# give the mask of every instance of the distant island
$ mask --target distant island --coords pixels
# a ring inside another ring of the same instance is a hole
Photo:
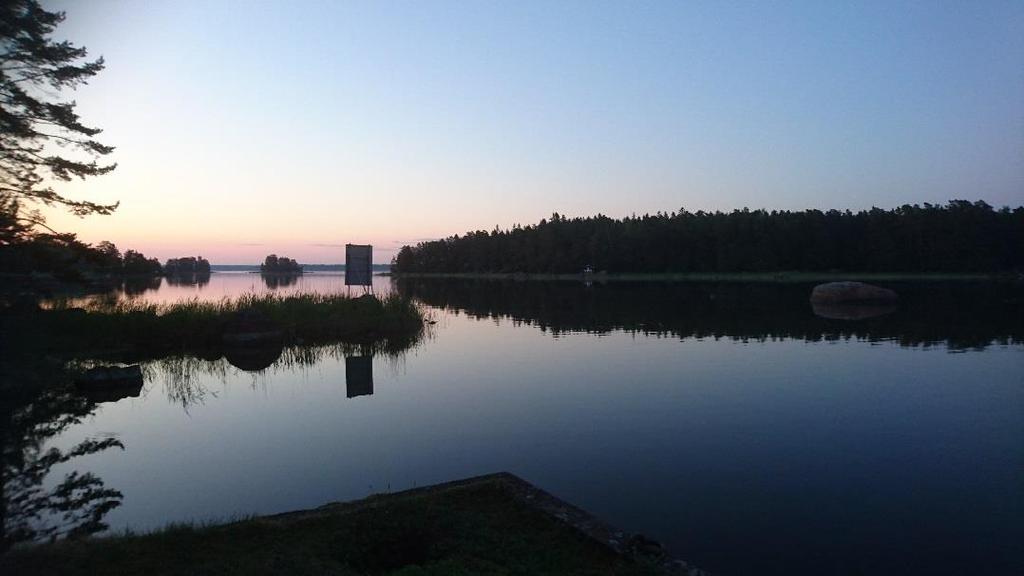
[[[212,264],[210,269],[214,272],[259,272],[261,268],[261,264]],[[301,264],[304,274],[319,272],[332,273],[339,273],[344,272],[346,268],[344,264],[312,264],[304,263]],[[372,268],[374,272],[389,272],[391,269],[391,264],[374,264]]]
[[[264,261],[260,266],[260,272],[263,274],[272,274],[301,275],[303,272],[303,268],[296,260],[286,257],[272,254],[267,256]]]
[[[834,210],[775,211],[742,209],[729,212],[680,211],[615,219],[602,215],[570,219],[556,213],[534,225],[473,232],[403,247],[392,262],[395,274],[577,274],[581,273],[642,274],[821,272],[861,272],[915,274],[955,273],[978,274],[1020,273],[1024,268],[1024,207],[995,209],[983,201],[952,200],[946,205],[906,205],[890,210],[875,208],[858,212]]]
[[[197,275],[209,275],[211,272],[211,266],[208,260],[200,256],[195,257],[186,257],[167,260],[163,268],[164,275],[171,277],[175,277]]]
[[[102,241],[94,245],[82,242],[73,234],[25,234],[14,242],[0,245],[0,276],[8,279],[0,288],[0,292],[45,294],[65,292],[104,291],[122,286],[126,288],[148,285],[162,278],[173,284],[203,284],[209,281],[211,266],[208,260],[199,255],[168,259],[163,265],[157,258],[148,258],[139,251],[128,249],[123,252],[111,241]]]

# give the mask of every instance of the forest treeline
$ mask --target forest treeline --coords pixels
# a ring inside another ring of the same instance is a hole
[[[210,262],[201,256],[193,256],[168,259],[163,265],[157,258],[150,258],[135,250],[129,249],[123,252],[112,242],[102,241],[95,245],[80,241],[74,234],[33,234],[22,234],[10,240],[0,239],[0,274],[44,278],[49,277],[60,282],[70,284],[87,284],[96,280],[126,278],[134,279],[167,277],[170,282],[175,283],[195,277],[209,277],[211,270]]]
[[[902,272],[911,273],[946,272],[992,273],[1024,270],[1024,207],[996,209],[983,201],[954,200],[945,205],[907,205],[888,210],[877,208],[855,212],[834,210],[776,211],[742,209],[729,212],[672,212],[615,219],[602,215],[569,219],[556,213],[534,225],[474,232],[402,247],[393,262],[393,271],[401,273],[577,273],[590,266],[595,272],[624,273],[675,273],[809,271]]]
[[[0,238],[0,272],[19,275],[48,275],[62,281],[75,282],[102,276],[158,276],[163,274],[163,267],[158,260],[131,249],[121,252],[112,242],[104,241],[94,245],[80,241],[74,234],[47,234],[26,233],[10,238]]]

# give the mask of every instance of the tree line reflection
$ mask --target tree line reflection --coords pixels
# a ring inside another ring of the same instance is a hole
[[[555,335],[577,332],[603,334],[618,330],[657,336],[684,338],[728,338],[740,340],[798,339],[808,341],[855,339],[870,341],[894,341],[905,347],[944,345],[952,350],[981,349],[993,344],[1024,344],[1024,318],[1021,313],[1024,285],[1018,282],[960,282],[886,283],[902,296],[896,306],[851,306],[813,309],[807,298],[813,285],[800,283],[700,282],[627,282],[585,283],[573,281],[536,281],[400,278],[395,281],[400,293],[417,299],[428,305],[481,318],[504,318],[533,325]]]
[[[64,381],[66,377],[62,370],[43,364],[17,365],[0,360],[0,371],[4,384],[0,389],[0,445],[2,449],[2,497],[0,501],[0,553],[19,543],[86,535],[107,529],[104,518],[109,511],[120,506],[123,495],[118,490],[106,487],[102,479],[89,472],[69,471],[58,480],[50,478],[55,467],[75,461],[81,457],[124,446],[116,437],[86,438],[68,448],[57,448],[52,441],[69,428],[81,422],[93,413],[97,404],[88,398],[76,393]]]

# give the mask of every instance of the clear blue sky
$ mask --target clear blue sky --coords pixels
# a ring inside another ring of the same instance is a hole
[[[107,239],[163,257],[204,250],[216,262],[255,261],[271,250],[312,261],[334,262],[344,257],[334,243],[373,242],[383,261],[403,242],[538,220],[552,213],[614,216],[679,209],[786,208],[857,208],[981,198],[995,205],[1024,204],[1024,2],[502,2],[96,2],[46,2],[69,13],[60,34],[106,58],[108,68],[75,95],[86,120],[102,127],[121,167],[110,176],[63,188],[71,194],[123,201],[118,215],[81,220],[54,215],[50,220],[93,241]]]

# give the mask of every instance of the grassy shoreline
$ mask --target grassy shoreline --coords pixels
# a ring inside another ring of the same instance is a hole
[[[993,281],[1018,280],[1017,276],[965,273],[886,273],[864,272],[762,272],[712,273],[598,273],[586,274],[580,273],[566,274],[544,273],[446,273],[411,272],[400,273],[395,272],[390,275],[395,278],[439,278],[493,280],[562,280],[602,282],[607,281],[670,281],[693,282],[820,282],[846,280],[873,281]]]
[[[146,535],[129,534],[16,548],[1,559],[5,574],[136,574],[150,576],[165,574],[400,574],[406,576],[462,574],[581,574],[636,575],[685,574],[689,567],[668,557],[650,540],[613,531],[621,541],[604,539],[587,528],[601,522],[510,474],[501,473],[316,508],[204,527],[174,526]]]
[[[278,333],[277,343],[283,346],[344,343],[397,351],[414,343],[421,337],[425,322],[424,314],[411,300],[394,295],[381,299],[370,297],[351,298],[341,295],[306,294],[280,296],[270,294],[245,296],[213,302],[191,300],[169,304],[122,301],[92,304],[86,308],[68,307],[58,304],[50,310],[8,310],[0,313],[4,338],[11,349],[64,358],[107,357],[130,359],[157,358],[166,354],[194,354],[204,358],[225,348],[225,334],[237,330],[246,317],[256,317],[260,326],[252,329]]]

